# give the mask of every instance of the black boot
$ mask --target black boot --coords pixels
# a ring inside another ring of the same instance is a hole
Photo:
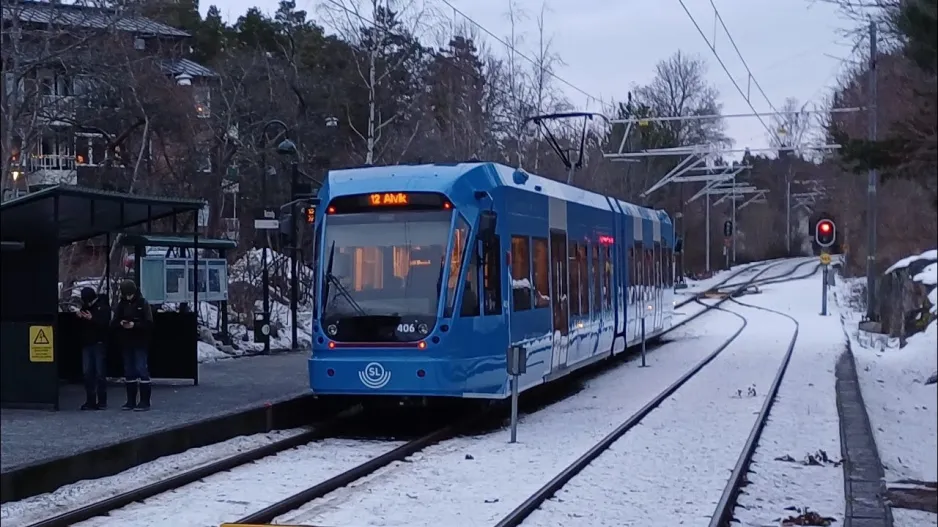
[[[138,385],[137,381],[127,381],[125,385],[127,397],[127,402],[122,406],[121,410],[132,410],[136,407],[137,403],[137,399]]]
[[[147,411],[150,409],[151,389],[151,383],[147,382],[141,382],[139,387],[140,389],[140,401],[134,410],[137,411]]]
[[[96,410],[98,407],[96,403],[96,396],[93,382],[86,382],[85,385],[86,399],[85,403],[81,406],[81,410]]]
[[[107,408],[107,400],[108,396],[107,391],[107,381],[102,379],[97,385],[97,405],[98,409],[103,410]]]

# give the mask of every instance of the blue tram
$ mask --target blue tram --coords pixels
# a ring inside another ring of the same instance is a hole
[[[527,372],[519,378],[522,390],[557,379],[576,369],[611,356],[640,341],[642,317],[649,339],[672,325],[674,230],[668,215],[493,163],[373,167],[332,171],[321,190],[315,240],[318,256],[312,354],[308,364],[311,390],[316,394],[499,399],[509,396],[505,352],[511,344],[525,347]]]

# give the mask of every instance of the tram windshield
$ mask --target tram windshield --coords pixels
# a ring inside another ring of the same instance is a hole
[[[439,304],[443,262],[450,231],[452,211],[431,211],[367,212],[329,215],[326,221],[322,261],[322,318],[324,323],[340,322],[345,319],[362,319],[389,318],[397,324],[433,324]]]

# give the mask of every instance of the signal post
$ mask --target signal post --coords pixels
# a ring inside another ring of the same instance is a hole
[[[822,266],[822,293],[821,316],[828,316],[827,303],[831,257],[828,249],[835,243],[836,237],[836,225],[831,219],[822,219],[816,224],[815,235],[815,240],[821,248],[820,262]]]

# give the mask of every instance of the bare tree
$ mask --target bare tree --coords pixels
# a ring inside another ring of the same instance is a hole
[[[31,153],[37,148],[44,133],[51,133],[50,126],[65,127],[74,125],[73,85],[69,77],[55,74],[67,64],[73,70],[79,70],[90,61],[92,44],[114,28],[122,19],[122,15],[115,13],[106,16],[95,10],[73,10],[67,18],[57,6],[22,2],[4,2],[2,6],[2,26],[0,30],[3,88],[0,99],[0,189],[4,191],[13,184],[25,185],[32,159],[23,153]]]
[[[648,85],[636,87],[633,92],[637,104],[645,105],[651,110],[652,116],[686,116],[717,115],[721,113],[722,105],[718,100],[719,91],[707,81],[707,65],[702,58],[679,51],[667,59],[660,61],[656,66],[656,75]],[[718,119],[675,120],[665,123],[664,127],[669,131],[675,146],[685,146],[699,144],[709,144],[717,147],[730,146],[732,142],[725,134],[725,121]]]
[[[768,137],[769,143],[786,150],[797,150],[809,138],[812,126],[810,114],[805,112],[808,103],[800,106],[798,100],[792,97],[787,97],[779,112],[773,119],[774,123],[774,133]]]
[[[350,43],[354,62],[367,99],[367,113],[363,128],[352,113],[351,108],[346,106],[347,123],[364,145],[363,157],[365,164],[373,164],[380,155],[379,146],[386,130],[407,115],[416,99],[413,94],[398,101],[387,95],[401,75],[419,75],[421,67],[419,58],[422,47],[417,39],[434,20],[434,12],[429,4],[422,4],[420,0],[411,0],[407,3],[396,0],[338,0],[323,5],[321,10],[328,24]],[[417,133],[413,129],[411,138]]]
[[[508,8],[505,15],[509,23],[509,34],[506,40],[506,51],[507,55],[505,72],[508,89],[509,104],[505,117],[509,125],[514,143],[516,163],[520,166],[523,162],[524,140],[525,129],[523,123],[532,108],[530,87],[525,71],[519,64],[520,60],[518,50],[523,44],[524,36],[518,27],[527,17],[527,13],[513,0],[508,0]]]
[[[553,50],[553,37],[547,34],[546,29],[545,16],[549,9],[547,2],[543,2],[536,20],[538,43],[534,58],[532,75],[533,83],[535,113],[539,115],[560,111],[568,106],[567,102],[557,91],[552,81],[555,71],[555,67],[564,65],[562,58]],[[533,147],[533,168],[536,173],[540,169],[542,130],[538,126]]]

